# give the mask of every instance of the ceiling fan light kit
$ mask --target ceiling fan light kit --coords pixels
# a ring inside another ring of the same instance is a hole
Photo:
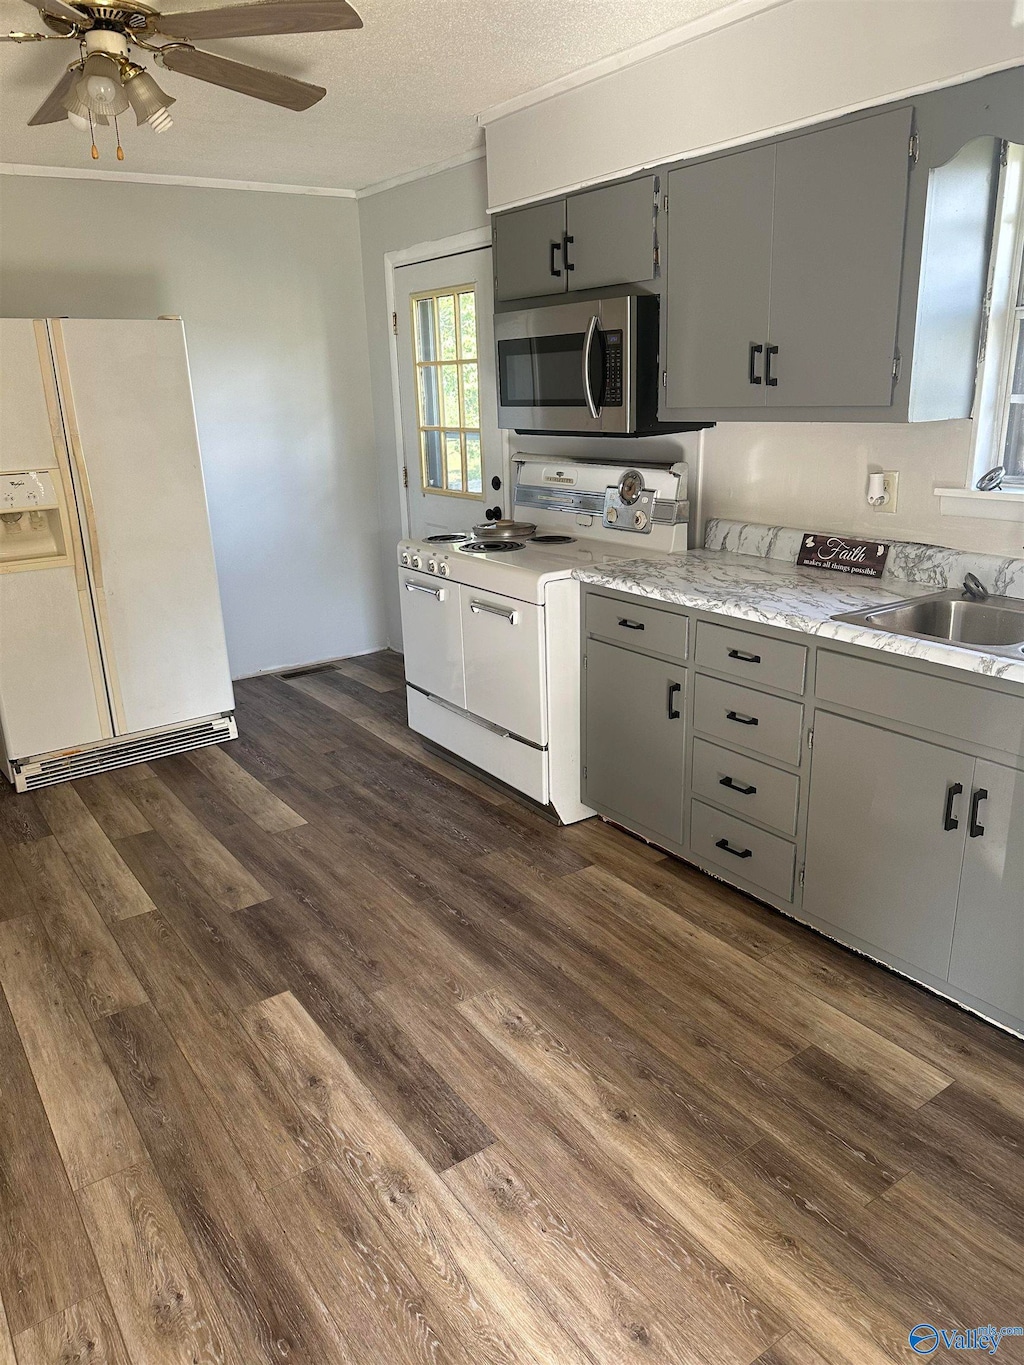
[[[346,0],[258,0],[212,9],[164,15],[137,0],[118,6],[84,0],[76,5],[60,0],[27,0],[36,7],[49,33],[14,32],[0,36],[0,41],[27,42],[67,39],[79,42],[80,60],[72,63],[28,123],[33,127],[69,120],[75,128],[92,133],[95,126],[105,126],[131,107],[139,124],[163,133],[173,124],[168,109],[175,101],[129,53],[132,46],[151,53],[164,68],[295,111],[307,109],[325,96],[324,88],[197,49],[192,38],[248,37],[362,28],[362,20]],[[124,158],[118,135],[117,157]],[[92,158],[100,154],[93,140]]]

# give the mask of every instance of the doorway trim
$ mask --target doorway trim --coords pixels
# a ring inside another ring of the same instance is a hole
[[[395,272],[397,268],[489,247],[492,239],[490,226],[483,226],[459,234],[390,251],[384,254],[386,300],[393,411],[397,458],[395,473],[398,482],[403,540],[409,536],[409,514],[407,490],[404,485],[403,472],[406,465],[399,384],[399,366],[398,341],[393,324],[396,308],[396,287]]]

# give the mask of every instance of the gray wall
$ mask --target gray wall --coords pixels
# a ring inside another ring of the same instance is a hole
[[[215,189],[1,175],[0,180],[0,313],[10,316],[152,317],[162,313],[180,314],[185,322],[231,665],[234,676],[372,650],[385,642],[377,494],[357,205],[354,200]],[[111,381],[130,385],[135,376],[121,374]]]
[[[381,550],[388,642],[401,649],[401,631],[395,549],[401,534],[401,510],[390,364],[390,318],[386,302],[384,253],[440,239],[487,225],[485,165],[481,159],[360,199],[359,204],[371,387],[378,467]]]

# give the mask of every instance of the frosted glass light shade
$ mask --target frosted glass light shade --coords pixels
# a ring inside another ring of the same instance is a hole
[[[148,123],[159,131],[170,125],[169,116],[157,118],[174,103],[175,99],[165,93],[145,70],[137,70],[134,74],[130,74],[125,83],[124,89],[132,108],[136,112],[138,126]]]
[[[86,59],[81,77],[74,86],[73,95],[95,116],[100,115],[108,117],[121,115],[129,106],[129,100],[122,85],[119,65],[103,53],[93,53]]]

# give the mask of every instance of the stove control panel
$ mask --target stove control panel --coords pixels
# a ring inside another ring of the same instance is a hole
[[[618,487],[610,485],[605,492],[602,525],[609,530],[640,534],[650,534],[653,525],[655,494],[651,490],[643,489],[633,501],[628,503],[623,500]]]

